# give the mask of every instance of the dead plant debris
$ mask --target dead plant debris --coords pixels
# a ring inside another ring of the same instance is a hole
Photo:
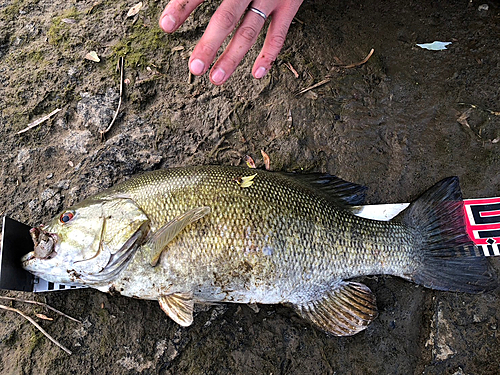
[[[124,73],[124,57],[120,57],[119,62],[120,78],[120,82],[119,101],[118,106],[111,122],[105,130],[100,132],[101,135],[101,139],[103,142],[105,138],[105,134],[109,132],[111,129],[116,119],[119,112],[121,106],[123,93]]]
[[[15,308],[7,306],[0,304],[0,309],[9,311],[14,312],[20,315],[30,322],[33,325],[44,335],[57,346],[67,353],[71,355],[73,353],[61,344],[56,340],[49,334],[32,318],[25,314],[21,311]],[[2,299],[19,302],[39,305],[51,310],[71,320],[81,323],[81,321],[71,317],[48,305],[37,301],[25,300],[11,297],[1,296],[0,295],[0,299]],[[48,317],[43,314],[34,314],[40,319],[52,321],[53,319]]]
[[[140,2],[130,8],[127,14],[127,18],[135,16],[139,12],[143,5],[143,4],[144,3]]]
[[[36,120],[29,124],[28,125],[26,128],[18,132],[17,134],[21,134],[28,131],[33,128],[40,124],[49,119],[54,115],[58,113],[62,109],[58,108],[56,109],[47,115],[44,116]]]

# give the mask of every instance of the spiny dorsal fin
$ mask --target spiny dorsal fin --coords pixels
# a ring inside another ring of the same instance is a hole
[[[377,310],[375,296],[366,285],[353,282],[340,282],[337,287],[323,295],[320,299],[300,305],[295,305],[295,309],[299,315],[313,323],[323,330],[336,336],[348,336],[353,335],[365,329],[377,315]]]
[[[315,190],[321,191],[324,195],[338,205],[348,209],[352,206],[356,206],[364,204],[367,187],[352,183],[332,175],[319,173],[309,173],[307,174],[291,173],[286,174],[311,187]]]
[[[210,212],[210,207],[197,207],[175,218],[156,231],[150,239],[148,240],[147,245],[151,248],[154,255],[150,263],[154,267],[159,261],[161,254],[169,243],[188,225],[202,218]]]
[[[175,293],[173,294],[159,297],[159,303],[162,310],[173,320],[180,325],[186,327],[192,324],[193,320],[193,312],[194,304],[193,297],[192,293]]]

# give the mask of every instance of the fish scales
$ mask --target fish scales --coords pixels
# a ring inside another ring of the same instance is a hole
[[[132,178],[65,210],[46,226],[31,229],[36,249],[23,258],[24,268],[50,281],[86,284],[100,290],[138,298],[158,300],[162,309],[177,323],[188,327],[193,321],[193,304],[199,302],[282,303],[291,304],[298,314],[333,335],[352,335],[366,328],[377,315],[375,296],[365,285],[349,280],[358,276],[380,274],[396,275],[434,289],[474,292],[488,290],[497,285],[484,258],[458,257],[471,244],[464,230],[460,191],[457,178],[445,179],[426,192],[395,220],[390,222],[375,221],[354,216],[351,204],[359,202],[360,187],[329,175],[297,176],[238,167],[200,166],[156,171]]]
[[[257,175],[251,187],[241,188],[236,181],[243,176],[254,174],[253,170],[226,168],[214,169],[198,168],[161,171],[140,177],[122,185],[115,191],[129,194],[154,223],[153,231],[193,207],[211,205],[210,215],[195,223],[170,243],[162,259],[163,269],[173,272],[165,278],[160,274],[155,284],[159,294],[165,286],[161,280],[178,280],[177,290],[197,289],[194,294],[203,300],[224,301],[257,302],[260,295],[267,294],[266,303],[290,302],[297,303],[315,293],[322,293],[340,280],[367,274],[385,273],[386,269],[406,272],[401,265],[408,263],[407,242],[411,237],[406,229],[399,224],[379,222],[361,218],[339,209],[325,198],[287,176],[256,171]],[[130,265],[123,277],[136,278],[139,270],[147,277],[150,271],[147,262],[137,260]],[[276,289],[276,293],[269,293],[269,288]],[[125,295],[129,288],[123,287]]]

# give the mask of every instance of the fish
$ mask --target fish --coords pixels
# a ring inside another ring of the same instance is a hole
[[[431,289],[455,292],[478,293],[494,289],[498,283],[486,257],[481,257],[465,230],[463,205],[458,177],[443,179],[424,193],[395,218],[389,222],[366,219],[355,215],[364,200],[366,188],[327,174],[284,173],[230,166],[195,166],[158,170],[133,177],[62,211],[47,224],[34,227],[30,230],[35,249],[22,258],[23,268],[50,282],[89,286],[104,292],[142,299],[157,300],[162,310],[179,325],[186,327],[193,323],[194,304],[202,303],[284,304],[294,309],[297,314],[328,334],[349,337],[363,330],[377,317],[376,295],[365,285],[356,279],[367,275],[394,275]]]

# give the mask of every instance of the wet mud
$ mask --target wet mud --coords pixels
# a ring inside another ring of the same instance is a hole
[[[164,35],[156,25],[165,2],[147,0],[137,16],[125,18],[134,1],[9,0],[0,5],[0,213],[31,225],[42,223],[65,207],[142,171],[198,164],[242,165],[247,154],[262,166],[260,149],[270,154],[272,170],[323,171],[369,187],[367,203],[408,202],[443,177],[459,175],[465,198],[500,196],[500,49],[500,6],[494,1],[306,1],[300,9],[282,51],[270,73],[259,82],[249,74],[259,47],[253,48],[233,76],[222,88],[211,85],[207,77],[190,77],[186,62],[217,4],[205,2],[174,35]],[[42,301],[82,320],[81,325],[56,316],[39,324],[74,353],[70,356],[56,347],[23,318],[8,311],[0,310],[0,372],[7,374],[299,374],[497,374],[500,367],[500,290],[478,295],[432,291],[393,277],[369,277],[362,279],[376,294],[380,316],[364,331],[352,337],[332,338],[303,321],[287,306],[258,306],[258,312],[246,305],[197,306],[193,325],[183,329],[165,316],[156,302],[136,300],[83,289],[36,295],[4,291],[0,294]],[[118,104],[120,79],[115,67],[120,56],[125,56],[125,84],[121,109],[111,130],[101,139],[101,133],[111,121]],[[49,120],[20,135],[16,133],[58,107],[62,110]],[[435,41],[452,42],[445,51],[430,51],[415,45]],[[13,306],[30,314],[49,313],[40,308],[14,302]],[[349,68],[341,66],[360,62],[373,47],[375,52],[365,65]],[[83,58],[89,51],[96,51],[101,60],[98,64]],[[298,92],[324,80],[329,81],[305,93]],[[491,259],[498,272],[500,259]]]

